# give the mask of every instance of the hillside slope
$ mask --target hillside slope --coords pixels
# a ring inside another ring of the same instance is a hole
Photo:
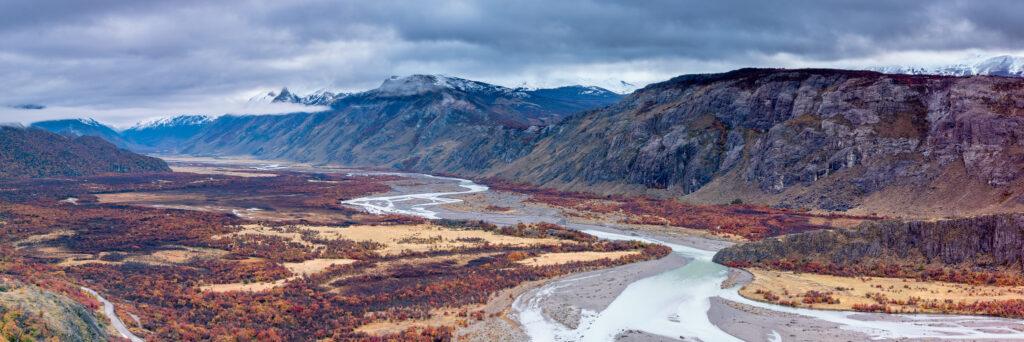
[[[3,323],[3,337],[10,341],[18,340],[23,341],[49,340],[70,341],[109,341],[112,337],[105,331],[105,324],[96,317],[94,312],[81,304],[63,295],[53,292],[9,278],[0,278],[0,312]]]
[[[170,171],[166,163],[159,159],[139,155],[119,148],[97,137],[90,136],[76,137],[68,137],[33,128],[0,127],[0,178],[24,178],[78,176],[111,173],[161,172]]]
[[[487,175],[565,189],[611,192],[640,192],[685,195],[690,201],[722,203],[735,199],[784,206],[901,214],[920,209],[927,215],[947,215],[970,211],[1004,211],[1024,203],[1020,190],[1024,153],[1024,80],[1017,78],[888,75],[867,71],[743,69],[723,74],[681,76],[662,83],[651,85],[604,109],[573,116],[545,130],[530,153],[514,162],[489,171]],[[928,189],[929,196],[913,195]],[[894,207],[899,213],[885,211]]]
[[[415,76],[388,79],[377,89],[347,96],[332,103],[332,111],[309,114],[305,113],[277,116],[227,116],[217,119],[188,142],[183,152],[195,154],[249,155],[265,158],[281,158],[309,162],[331,162],[355,166],[388,167],[422,171],[478,173],[524,155],[539,132],[538,126],[557,121],[581,108],[591,108],[616,101],[619,96],[606,91],[591,94],[594,88],[572,87],[541,91],[528,91],[501,87],[463,79],[424,75]]]
[[[214,120],[210,117],[201,115],[182,115],[140,124],[125,130],[119,134],[121,138],[132,144],[133,150],[149,152],[167,152],[176,150],[183,143],[197,134]]]
[[[101,138],[121,148],[131,148],[135,147],[132,143],[128,142],[121,134],[112,128],[93,119],[81,119],[68,119],[44,121],[32,123],[29,127],[36,128],[71,137],[84,136],[93,136]]]

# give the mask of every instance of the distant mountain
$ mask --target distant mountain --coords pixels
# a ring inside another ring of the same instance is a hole
[[[183,143],[197,134],[200,130],[209,125],[213,121],[213,117],[202,115],[184,115],[165,118],[139,124],[121,132],[120,136],[133,145],[136,150],[151,152],[169,152],[177,149]]]
[[[287,88],[283,88],[277,92],[271,91],[258,95],[249,99],[249,103],[255,104],[262,103],[293,103],[314,106],[328,106],[335,101],[349,95],[348,93],[336,92],[324,88],[303,96],[297,95],[293,93]]]
[[[904,66],[891,66],[875,68],[874,70],[885,73],[894,74],[933,75],[962,76],[981,75],[1015,77],[1024,77],[1024,57],[1006,55],[993,57],[985,58],[977,58],[950,65],[934,67]]]
[[[530,88],[526,87],[510,88],[460,78],[441,75],[415,75],[407,77],[393,76],[383,87],[402,88],[400,84],[411,80],[415,83],[423,83],[424,79],[429,78],[425,83],[431,83],[429,87],[445,87],[462,91],[485,93],[502,93],[512,96],[526,97],[537,96],[536,101],[575,102],[591,102],[606,105],[621,97],[621,94],[597,86],[582,86],[578,85],[553,88]],[[295,94],[286,87],[278,91],[270,91],[250,98],[249,103],[292,103],[310,105],[328,106],[337,101],[355,94],[335,91],[323,88],[306,95]],[[633,85],[620,80],[617,84],[630,92],[637,88]],[[573,103],[563,103],[571,107],[577,106]],[[591,108],[586,105],[579,108]],[[550,103],[557,106],[561,104]]]
[[[116,130],[93,119],[66,119],[62,120],[55,120],[32,123],[30,127],[38,128],[59,134],[73,137],[78,136],[93,136],[101,138],[121,148],[133,148],[132,144],[123,138]]]
[[[73,137],[55,134],[41,129],[30,128],[0,127],[0,178],[26,178],[80,176],[111,173],[170,172],[166,163],[159,159],[139,155],[119,148],[102,139],[92,136],[83,136]]]
[[[286,158],[315,162],[330,162],[366,166],[390,166],[407,169],[438,170],[484,169],[496,163],[513,159],[529,151],[530,141],[541,129],[577,112],[599,108],[618,101],[621,96],[599,88],[589,87],[568,87],[536,90],[514,89],[465,79],[435,75],[415,75],[388,78],[376,89],[343,97],[331,103],[331,110],[326,112],[268,116],[225,116],[217,119],[187,143],[182,152],[200,154],[251,155],[268,158]]]
[[[269,92],[251,99],[254,103],[298,103],[331,107],[322,113],[297,113],[289,115],[241,116],[227,116],[216,119],[199,115],[176,116],[139,124],[120,133],[92,119],[75,119],[38,122],[31,126],[70,136],[98,136],[121,147],[143,152],[223,154],[286,155],[285,151],[314,149],[305,157],[311,160],[334,161],[339,158],[354,162],[362,159],[357,152],[338,150],[341,146],[302,147],[302,146],[345,142],[356,137],[377,137],[385,147],[396,144],[442,148],[467,143],[467,134],[486,140],[479,132],[489,130],[530,131],[532,135],[541,127],[556,123],[568,115],[609,105],[619,100],[623,96],[599,87],[571,86],[548,89],[509,88],[460,78],[437,75],[413,75],[406,77],[390,77],[377,88],[364,92],[348,94],[322,89],[304,96],[297,95],[285,88],[278,92]],[[368,158],[376,162],[391,163],[410,159],[411,149],[386,158]],[[331,141],[307,141],[295,136],[308,129]],[[400,136],[407,136],[416,141],[395,141]],[[343,132],[349,133],[346,137],[335,136]],[[456,140],[441,141],[442,136]],[[294,140],[280,141],[284,136]]]
[[[578,80],[580,84],[585,84],[621,95],[627,95],[641,88],[641,86],[623,80],[611,78],[588,78]],[[536,85],[528,82],[525,82],[519,85],[519,89],[542,89],[546,87]],[[582,86],[573,86],[576,87],[584,87]]]
[[[557,88],[528,90],[518,89],[516,91],[526,94],[532,102],[544,105],[549,108],[556,108],[560,111],[567,112],[577,112],[605,106],[617,102],[623,96],[603,88],[592,86],[577,86],[566,86]]]

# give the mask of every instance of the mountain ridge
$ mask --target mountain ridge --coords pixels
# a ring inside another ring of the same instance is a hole
[[[84,136],[70,137],[35,128],[0,127],[0,178],[87,176],[106,173],[170,172],[170,168],[161,159],[142,156],[120,148],[98,137],[92,136]]]
[[[872,70],[890,74],[935,75],[958,76],[993,76],[1016,77],[1024,77],[1024,57],[1008,55],[990,57],[977,57],[957,63],[947,65],[927,67],[898,65],[872,68]]]

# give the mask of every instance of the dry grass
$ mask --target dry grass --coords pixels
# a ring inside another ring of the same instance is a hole
[[[527,238],[503,235],[477,230],[455,230],[428,224],[421,225],[377,226],[354,226],[346,227],[304,226],[299,228],[313,230],[318,232],[322,238],[348,239],[359,242],[366,241],[381,243],[386,247],[376,251],[383,255],[398,255],[405,251],[416,252],[447,250],[462,247],[470,247],[481,244],[476,240],[481,240],[494,245],[503,245],[516,246],[561,245],[563,241],[552,238]]]
[[[356,260],[350,259],[314,259],[295,263],[282,263],[282,265],[294,274],[299,275],[311,275],[319,273],[334,265],[347,265],[356,262]]]
[[[766,301],[763,292],[768,291],[780,298],[774,302],[790,301],[801,307],[811,307],[819,309],[851,310],[855,304],[867,305],[880,303],[868,296],[877,298],[879,294],[892,301],[908,303],[915,297],[918,302],[935,301],[971,302],[982,301],[1024,299],[1024,287],[986,286],[978,286],[956,283],[934,282],[921,282],[913,279],[893,278],[843,277],[826,275],[759,269],[748,269],[754,276],[754,280],[739,291],[742,296],[755,300]],[[830,292],[833,298],[840,299],[838,304],[817,303],[813,304],[806,304],[802,302],[804,294],[811,290],[823,293]],[[912,305],[886,304],[891,308],[904,312],[937,312]]]
[[[33,235],[15,243],[15,247],[21,248],[25,246],[32,245],[61,238],[62,237],[69,237],[75,234],[72,230],[58,230],[49,233],[37,235]]]
[[[269,282],[235,283],[205,285],[198,288],[202,291],[207,292],[224,292],[239,291],[258,292],[268,290],[285,284],[289,281],[293,280],[305,275],[313,275],[324,271],[331,266],[336,265],[346,265],[356,262],[356,260],[346,259],[314,259],[295,263],[283,263],[281,264],[295,275],[287,278]],[[248,259],[251,261],[258,261],[262,259]]]
[[[372,336],[375,336],[398,333],[411,328],[419,328],[443,326],[462,326],[466,325],[469,317],[459,317],[459,312],[471,312],[480,310],[485,306],[481,305],[469,305],[458,308],[441,308],[431,310],[431,317],[427,319],[421,319],[397,321],[379,321],[363,325],[355,329],[355,331],[365,333]]]
[[[343,239],[359,242],[367,241],[381,243],[384,247],[375,251],[383,255],[399,255],[406,252],[444,251],[462,247],[470,247],[485,243],[496,245],[526,246],[558,245],[565,242],[552,238],[527,238],[503,235],[477,230],[460,230],[446,228],[429,224],[416,225],[335,227],[331,226],[296,226],[299,230],[315,232],[318,239],[335,240]],[[242,291],[264,291],[283,284],[297,277],[322,272],[332,265],[345,265],[356,261],[348,259],[315,259],[302,262],[281,264],[296,275],[285,279],[269,282],[218,284],[201,286],[200,290],[211,292]],[[241,235],[256,235],[277,236],[310,248],[318,248],[326,246],[306,240],[299,232],[253,224],[242,226],[242,230],[226,235],[212,237],[218,239]],[[590,261],[606,258],[616,258],[639,252],[635,251],[607,252],[554,253],[537,257],[536,265],[551,265],[575,261]],[[423,262],[449,260],[465,263],[484,254],[469,254],[464,255],[394,261],[374,266],[362,273],[382,272],[395,267],[403,267]],[[397,323],[389,322],[368,329],[387,330]]]
[[[160,250],[147,255],[134,257],[130,257],[129,260],[153,264],[184,264],[196,259],[215,258],[219,258],[229,253],[227,251],[210,248],[182,247],[174,247],[177,249]]]
[[[245,177],[273,177],[277,176],[276,174],[255,172],[248,172],[244,170],[238,170],[209,166],[172,166],[172,171],[177,172],[183,172],[199,174],[208,174],[232,176]]]
[[[205,292],[224,292],[241,291],[256,292],[265,291],[284,284],[288,281],[296,278],[295,276],[271,282],[236,283],[206,285],[202,286],[198,289]]]
[[[127,192],[123,193],[96,194],[98,203],[136,204],[159,203],[190,201],[202,201],[206,199],[205,195],[192,193],[168,193]]]
[[[538,256],[517,261],[518,263],[529,266],[544,266],[562,264],[573,262],[582,262],[593,261],[603,259],[608,259],[612,260],[621,258],[627,256],[640,254],[640,251],[620,251],[604,252],[587,251],[583,252],[546,253]]]

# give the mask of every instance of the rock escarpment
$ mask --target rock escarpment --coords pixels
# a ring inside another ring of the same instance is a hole
[[[766,239],[762,241],[736,245],[723,249],[715,255],[714,262],[726,264],[756,264],[778,260],[813,260],[836,265],[857,265],[876,261],[921,266],[930,264],[957,265],[986,268],[999,267],[1009,267],[1017,270],[1024,269],[1024,214],[1002,214],[950,220],[901,222],[897,221],[867,222],[855,229],[819,230]]]
[[[566,189],[655,190],[674,195],[684,195],[696,201],[723,202],[735,198],[784,206],[844,210],[863,205],[870,195],[885,191],[912,191],[931,188],[938,182],[961,181],[990,189],[1006,189],[1010,193],[992,201],[1015,199],[1024,161],[1024,80],[1018,78],[887,75],[868,71],[744,69],[721,74],[683,76],[639,90],[619,103],[600,110],[579,114],[546,129],[528,155],[492,170],[491,175]]]

